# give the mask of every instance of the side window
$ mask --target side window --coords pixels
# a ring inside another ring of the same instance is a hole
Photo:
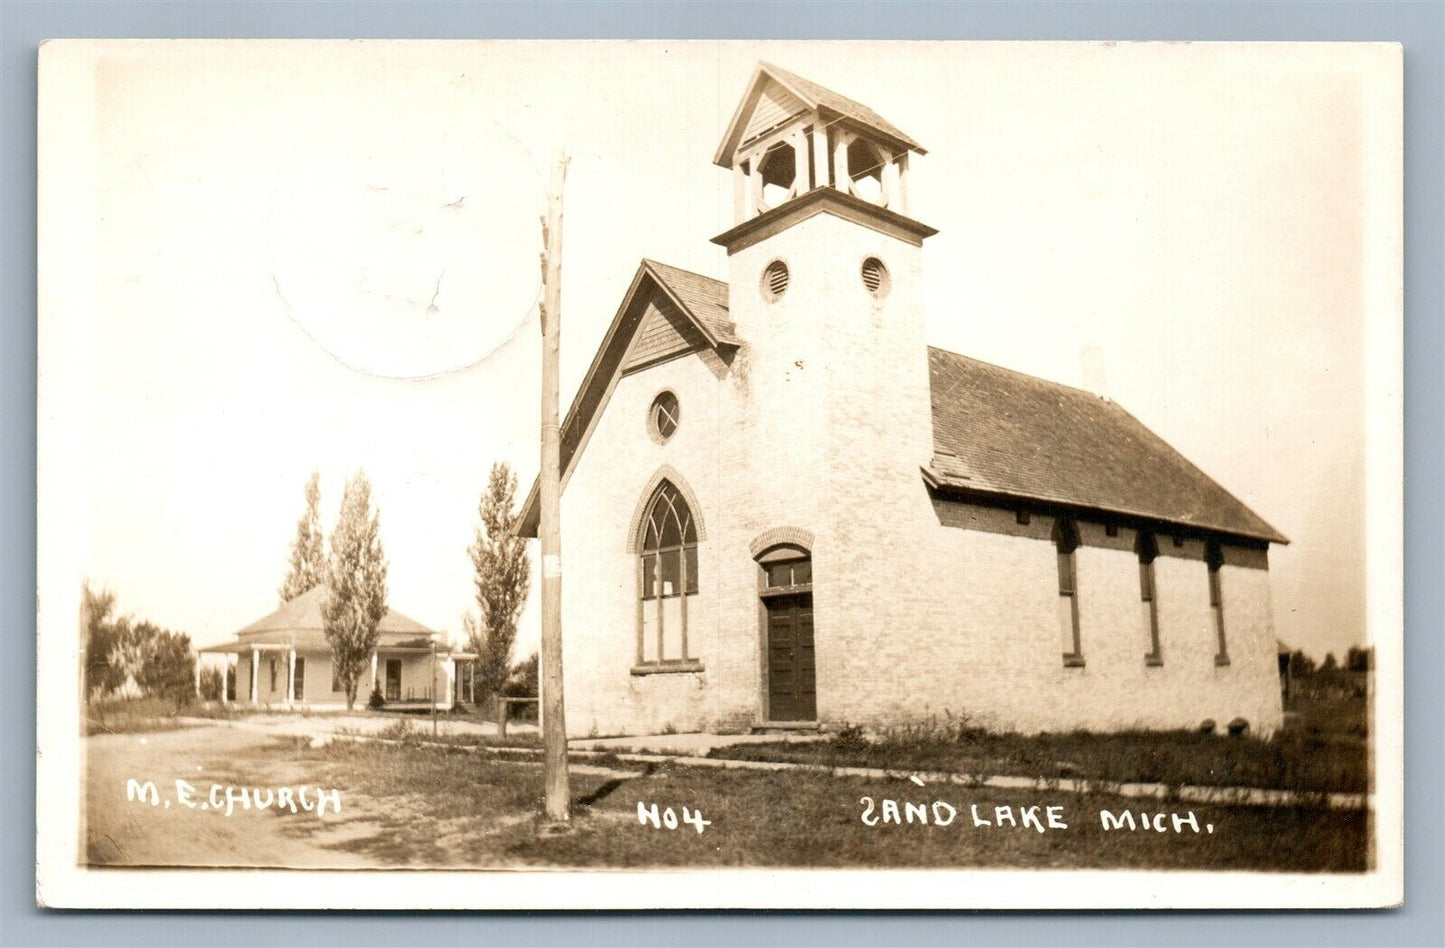
[[[1158,618],[1157,591],[1155,579],[1155,561],[1158,555],[1157,542],[1152,534],[1141,531],[1137,537],[1135,547],[1139,565],[1141,611],[1143,626],[1148,636],[1149,650],[1145,657],[1146,664],[1152,666],[1163,665]]]
[[[1058,613],[1064,664],[1068,667],[1081,667],[1085,664],[1081,644],[1077,582],[1076,550],[1079,544],[1077,529],[1071,520],[1061,519],[1055,522],[1052,538],[1056,548],[1058,579]]]
[[[1221,582],[1221,568],[1224,561],[1221,547],[1216,541],[1209,541],[1206,547],[1206,562],[1208,570],[1209,601],[1217,639],[1217,650],[1214,663],[1219,666],[1229,665],[1230,661],[1228,653],[1223,608]]]

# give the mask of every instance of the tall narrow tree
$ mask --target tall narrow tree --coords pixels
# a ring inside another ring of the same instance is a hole
[[[289,569],[279,593],[283,603],[296,598],[323,582],[326,574],[326,561],[323,548],[323,537],[320,524],[319,501],[319,472],[313,471],[305,487],[306,510],[298,522],[292,544]]]
[[[349,480],[345,487],[339,520],[332,534],[326,574],[328,593],[322,607],[325,636],[332,649],[337,678],[345,694],[348,709],[353,709],[360,675],[377,643],[379,623],[386,613],[386,587],[387,565],[379,535],[379,511],[372,509],[370,483],[362,470]]]
[[[520,511],[514,510],[518,483],[515,474],[507,463],[492,464],[487,487],[479,501],[479,521],[469,553],[473,564],[476,598],[481,614],[481,622],[467,624],[469,647],[479,655],[476,682],[478,693],[488,697],[497,693],[506,682],[511,666],[511,653],[516,636],[518,620],[525,602],[530,580],[530,563],[525,540],[515,534]]]

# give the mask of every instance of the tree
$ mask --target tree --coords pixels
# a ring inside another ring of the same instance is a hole
[[[1373,665],[1373,647],[1364,648],[1352,646],[1348,649],[1345,661],[1345,666],[1349,671],[1358,673],[1370,671]]]
[[[1297,650],[1290,654],[1290,674],[1296,678],[1305,677],[1313,673],[1315,669],[1315,661],[1301,650]]]
[[[505,691],[508,696],[517,697],[539,697],[539,658],[538,653],[534,652],[526,659],[512,667],[509,677],[505,685]]]
[[[116,601],[115,593],[107,589],[94,590],[87,581],[83,585],[82,595],[81,622],[85,654],[84,678],[86,698],[112,691],[122,683],[124,678],[117,680],[111,656],[116,644],[117,634],[116,623],[113,617]]]
[[[292,544],[289,569],[279,593],[283,603],[303,594],[323,582],[326,575],[326,561],[323,549],[323,537],[320,525],[319,504],[319,472],[313,471],[305,487],[306,510],[298,522]]]
[[[147,621],[142,621],[134,629],[141,656],[138,672],[133,677],[144,694],[171,698],[182,703],[188,703],[194,695],[194,680],[195,660],[188,635],[164,630]]]
[[[511,667],[511,653],[530,581],[530,563],[524,538],[518,536],[516,529],[521,512],[515,511],[517,478],[507,463],[492,464],[487,486],[479,502],[479,523],[469,552],[474,568],[475,593],[481,615],[480,622],[468,616],[464,621],[470,648],[479,656],[476,669],[476,685],[484,698],[497,694],[506,683]]]
[[[1327,652],[1326,656],[1319,670],[1325,672],[1332,672],[1338,669],[1338,662],[1333,652]]]
[[[348,711],[353,708],[361,672],[377,642],[379,624],[386,612],[386,587],[387,565],[379,535],[379,511],[372,510],[370,485],[364,471],[359,471],[345,486],[338,524],[332,533],[326,573],[328,593],[322,607],[324,634],[332,650],[338,679],[345,693]]]
[[[221,701],[227,683],[225,673],[220,669],[212,667],[202,669],[200,677],[200,692],[203,699],[209,701]]]

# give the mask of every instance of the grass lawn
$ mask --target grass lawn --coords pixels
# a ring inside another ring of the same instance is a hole
[[[159,697],[97,699],[86,704],[83,713],[83,735],[143,733],[174,730],[182,726],[177,720],[178,715],[222,719],[239,716],[244,713],[214,706],[207,706],[198,702],[186,703]]]
[[[1369,787],[1365,741],[1320,735],[1283,733],[1268,741],[1184,732],[1077,733],[1026,735],[966,730],[951,732],[935,728],[900,728],[871,738],[847,729],[828,740],[810,743],[774,742],[731,746],[713,750],[709,756],[729,759],[786,761],[831,766],[854,766],[948,772],[977,776],[1063,777],[1120,782],[1154,782],[1168,785],[1237,786],[1303,791],[1363,792]]]
[[[852,779],[797,772],[731,772],[662,766],[626,773],[576,773],[572,779],[575,832],[557,837],[538,836],[532,820],[540,808],[541,772],[537,764],[509,762],[450,748],[337,742],[317,749],[297,743],[293,752],[316,784],[336,786],[367,801],[366,832],[331,845],[393,865],[446,867],[450,865],[880,867],[913,866],[990,866],[1012,868],[1106,868],[1243,869],[1301,872],[1362,872],[1367,862],[1368,816],[1363,811],[1207,806],[1165,808],[1111,796],[918,786],[910,781]],[[1201,830],[1175,832],[1166,815],[1163,831],[1102,828],[1100,810],[1140,812],[1193,814]],[[957,812],[950,825],[884,822],[884,799],[928,805],[943,800]],[[702,833],[683,823],[673,830],[638,823],[638,802],[680,815],[684,806],[711,822]],[[1041,822],[1049,805],[1067,830],[1000,825],[995,807],[1008,807],[1017,821],[1030,806]],[[974,826],[971,807],[995,826]]]

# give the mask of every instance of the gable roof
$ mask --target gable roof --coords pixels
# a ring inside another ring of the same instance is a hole
[[[644,258],[634,276],[563,421],[560,443],[560,473],[564,485],[596,418],[605,405],[624,366],[625,357],[644,319],[646,304],[654,289],[673,303],[680,315],[699,333],[705,345],[713,349],[734,349],[741,345],[728,313],[728,288],[725,282]],[[517,529],[518,536],[535,536],[538,528],[539,508],[539,484],[534,480],[521,508]]]
[[[249,639],[266,636],[270,633],[304,632],[324,631],[322,607],[328,591],[326,586],[319,585],[285,603],[275,611],[245,627],[237,633],[238,637]],[[388,644],[397,644],[394,640],[425,638],[437,633],[418,622],[393,610],[388,610],[378,626],[379,632],[388,640]]]
[[[1025,500],[1085,510],[1096,510],[1250,539],[1287,544],[1286,538],[1117,404],[1094,394],[932,347],[929,354],[935,456],[926,476],[933,485],[946,491]]]
[[[770,80],[778,83],[799,99],[810,109],[819,111],[824,120],[836,117],[866,128],[906,150],[926,155],[926,150],[914,140],[866,106],[767,62],[759,62],[715,155],[714,164],[730,169],[733,155],[747,126],[748,119],[764,86]]]

